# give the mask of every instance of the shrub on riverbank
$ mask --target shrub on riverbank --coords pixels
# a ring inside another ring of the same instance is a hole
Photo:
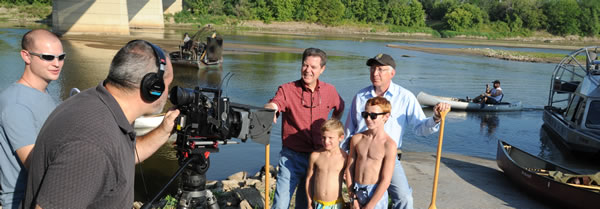
[[[0,0],[0,7],[3,11],[1,13],[0,18],[8,20],[15,19],[21,20],[26,19],[47,19],[52,13],[52,4],[50,0]]]

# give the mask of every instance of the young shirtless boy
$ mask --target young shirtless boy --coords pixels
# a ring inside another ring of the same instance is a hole
[[[324,147],[319,150],[314,152],[310,155],[306,181],[306,192],[309,204],[307,209],[339,209],[343,208],[342,187],[343,178],[347,156],[346,152],[342,151],[340,147],[340,141],[344,139],[343,123],[335,119],[329,119],[321,126],[322,139]]]
[[[373,209],[371,208],[383,209],[387,209],[388,203],[388,197],[387,190],[390,184],[393,172],[397,145],[384,130],[384,125],[390,116],[391,106],[388,100],[383,97],[375,97],[368,100],[365,106],[365,111],[360,114],[365,119],[368,130],[355,135],[351,138],[349,154],[346,167],[346,182],[349,187],[349,195],[352,203],[352,207],[356,209],[360,208]]]

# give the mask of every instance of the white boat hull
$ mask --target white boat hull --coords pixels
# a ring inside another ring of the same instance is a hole
[[[440,102],[444,102],[450,104],[452,109],[456,110],[475,111],[489,111],[493,112],[504,111],[519,111],[523,109],[521,102],[517,102],[496,104],[486,104],[482,105],[478,103],[469,102],[461,101],[457,98],[450,97],[446,97],[430,95],[424,92],[420,92],[417,96],[417,99],[421,105],[430,106],[434,106]]]

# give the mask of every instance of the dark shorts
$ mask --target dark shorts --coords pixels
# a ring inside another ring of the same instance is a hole
[[[486,102],[484,103],[489,104],[498,104],[499,102],[492,97],[488,96],[486,96],[487,98]]]

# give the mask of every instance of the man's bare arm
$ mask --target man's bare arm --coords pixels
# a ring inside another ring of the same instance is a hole
[[[168,110],[163,119],[162,123],[156,128],[145,135],[136,138],[136,163],[142,162],[149,157],[165,143],[168,139],[173,129],[175,122],[176,117],[179,115],[180,111],[176,109]]]
[[[19,158],[19,159],[23,165],[24,165],[25,169],[29,170],[29,163],[28,159],[33,148],[34,148],[34,144],[30,144],[22,147],[16,150],[16,153]]]
[[[271,102],[266,104],[265,103],[264,108],[275,110],[275,112],[273,122],[275,123],[277,122],[278,112],[277,114],[278,108],[278,107],[275,103]]]

